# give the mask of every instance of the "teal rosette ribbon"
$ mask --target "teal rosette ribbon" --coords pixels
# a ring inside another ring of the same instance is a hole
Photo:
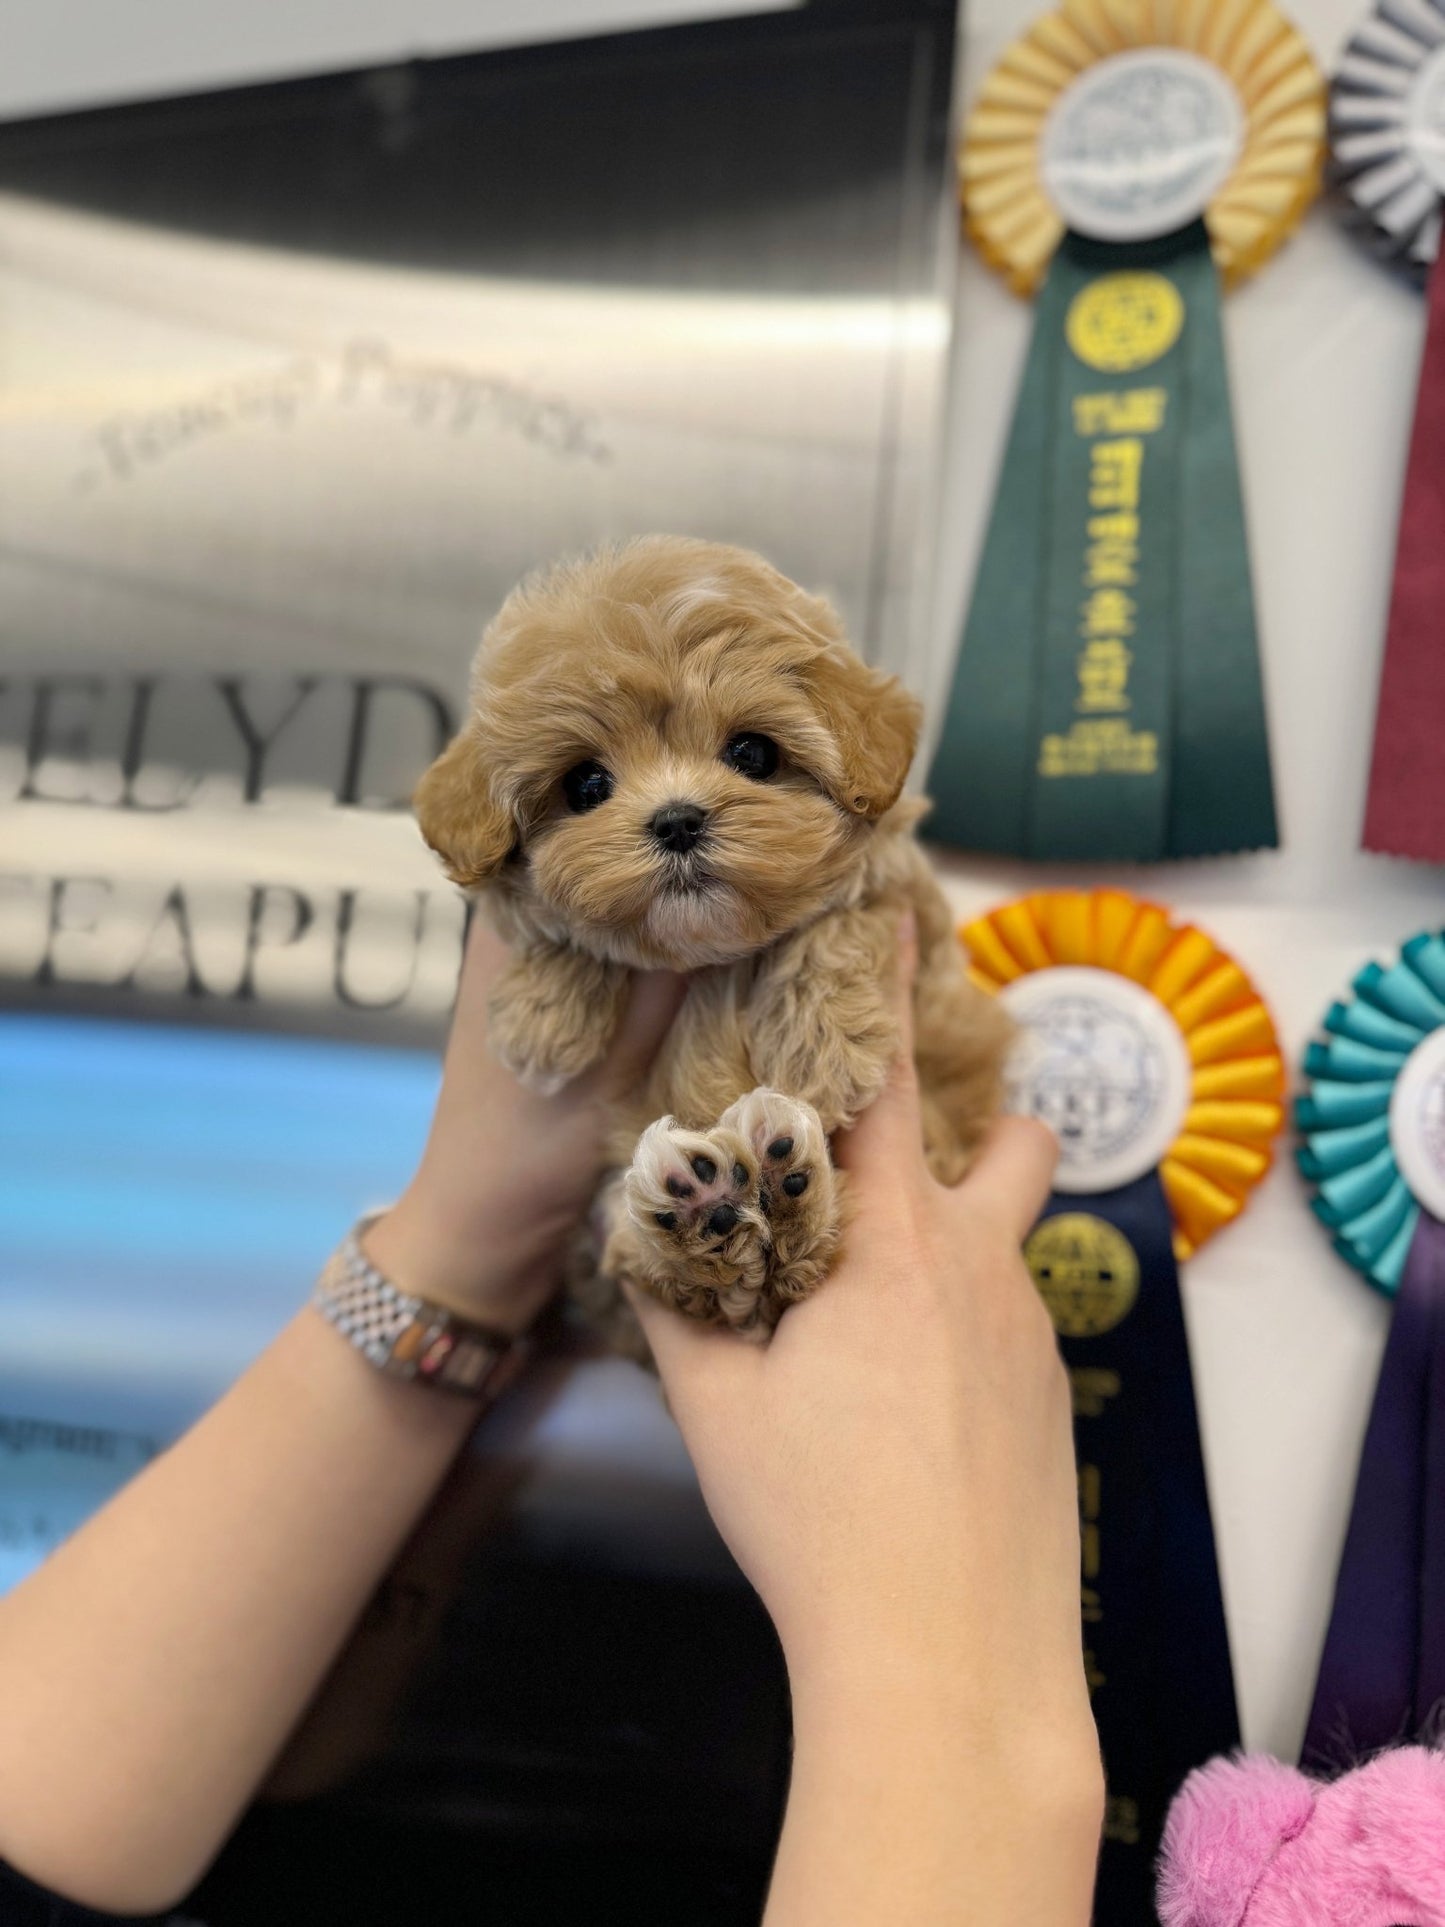
[[[1395,1302],[1362,1452],[1302,1761],[1311,1771],[1330,1772],[1403,1739],[1432,1739],[1445,1707],[1445,940],[1424,932],[1403,944],[1398,963],[1368,965],[1353,979],[1350,998],[1332,1004],[1324,1020],[1325,1038],[1309,1045],[1304,1066],[1308,1087],[1297,1103],[1300,1169],[1316,1188],[1313,1205],[1343,1256]]]
[[[1402,946],[1399,961],[1387,967],[1371,962],[1353,978],[1350,998],[1332,1003],[1323,1020],[1325,1039],[1309,1044],[1303,1065],[1308,1087],[1296,1102],[1296,1123],[1302,1139],[1296,1155],[1302,1175],[1316,1188],[1311,1207],[1332,1233],[1336,1249],[1377,1288],[1394,1295],[1420,1222],[1422,1207],[1445,1182],[1445,942],[1439,934],[1419,933]]]

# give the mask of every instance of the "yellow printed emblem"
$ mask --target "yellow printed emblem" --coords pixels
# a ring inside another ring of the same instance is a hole
[[[1066,338],[1075,355],[1091,369],[1113,373],[1131,372],[1159,360],[1177,341],[1184,322],[1184,303],[1174,283],[1162,275],[1145,271],[1107,273],[1086,285],[1071,303],[1065,321]]]
[[[1135,1252],[1123,1234],[1106,1221],[1087,1213],[1061,1213],[1039,1224],[1026,1242],[1024,1255],[1059,1334],[1071,1337],[1089,1337],[1105,1333],[1123,1321],[1137,1300],[1140,1269]]]

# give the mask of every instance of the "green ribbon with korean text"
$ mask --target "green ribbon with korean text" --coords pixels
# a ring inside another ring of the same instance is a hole
[[[1278,838],[1244,515],[1220,322],[1219,282],[1202,219],[1162,239],[1113,244],[1066,233],[1038,298],[1035,325],[930,783],[935,809],[930,834],[962,847],[1045,860],[1155,860],[1275,846]]]

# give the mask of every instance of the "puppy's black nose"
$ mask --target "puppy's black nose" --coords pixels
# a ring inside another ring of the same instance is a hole
[[[694,803],[673,802],[660,809],[651,820],[650,829],[655,839],[668,851],[679,854],[689,852],[701,838],[707,821],[706,812]]]

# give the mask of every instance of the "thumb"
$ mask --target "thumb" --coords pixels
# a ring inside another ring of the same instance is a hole
[[[1052,1131],[1037,1118],[1008,1114],[997,1119],[961,1186],[952,1194],[960,1209],[997,1220],[1017,1242],[1025,1240],[1048,1199],[1060,1148]]]

